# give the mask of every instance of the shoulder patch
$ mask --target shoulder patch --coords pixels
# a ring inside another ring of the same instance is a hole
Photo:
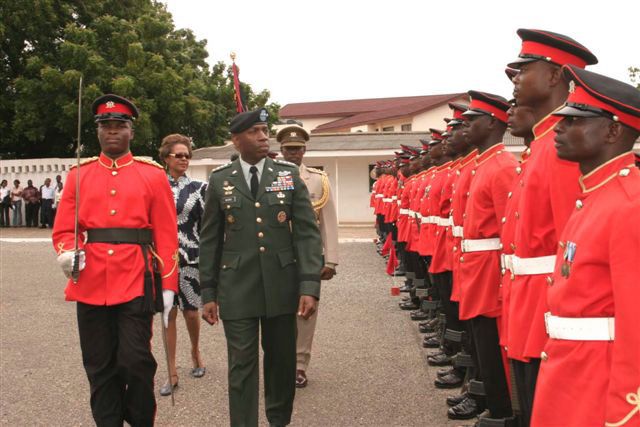
[[[85,159],[80,162],[80,166],[93,162],[97,161],[100,158],[97,156],[96,156],[89,158]],[[70,169],[77,167],[77,164],[75,164],[71,166]]]
[[[285,165],[298,168],[296,167],[298,166],[294,164],[294,163],[283,160],[278,159],[274,159],[274,163]]]
[[[214,173],[221,170],[225,169],[231,166],[233,162],[229,162],[227,163],[222,165],[217,167],[218,168],[213,169],[211,173]]]
[[[132,157],[135,161],[151,165],[161,169],[164,169],[161,165],[154,161],[150,159],[145,158],[136,156]]]
[[[307,167],[307,169],[309,172],[318,174],[326,176],[327,174],[325,171],[318,169],[310,167]]]

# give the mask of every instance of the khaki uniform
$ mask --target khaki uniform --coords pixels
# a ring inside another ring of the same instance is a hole
[[[299,169],[300,176],[308,188],[310,197],[318,222],[322,239],[325,266],[333,268],[338,264],[338,226],[336,208],[327,173],[317,169],[309,168],[302,164]],[[297,325],[298,333],[296,346],[297,358],[297,369],[306,371],[310,360],[310,355],[318,313],[316,312],[307,320],[297,316]]]

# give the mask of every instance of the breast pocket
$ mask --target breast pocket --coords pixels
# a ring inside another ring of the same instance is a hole
[[[224,212],[225,228],[231,230],[238,230],[242,228],[242,223],[239,221],[240,217],[240,212],[242,205],[242,200],[239,196],[235,195],[229,195],[221,197],[220,204]]]
[[[283,192],[272,193],[268,194],[268,201],[270,209],[270,213],[273,217],[269,224],[274,227],[283,227],[288,226],[289,222],[291,219],[292,191],[281,191]]]

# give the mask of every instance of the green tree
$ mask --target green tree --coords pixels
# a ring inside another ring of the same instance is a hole
[[[155,155],[162,136],[177,132],[192,136],[198,147],[221,144],[228,135],[228,121],[235,113],[233,86],[229,68],[222,62],[209,66],[206,40],[197,40],[191,30],[175,28],[170,14],[163,4],[150,0],[4,0],[0,5],[0,80],[2,84],[2,98],[0,102],[0,151],[3,157],[67,157],[73,155],[76,134],[78,81],[81,74],[84,81],[82,105],[82,138],[86,155],[99,152],[91,110],[91,101],[103,93],[116,93],[134,101],[142,113],[135,124],[136,134],[131,149],[138,155]],[[270,95],[266,90],[256,94],[249,85],[243,84],[250,107],[265,106],[277,114],[278,105],[268,103]]]
[[[640,89],[640,68],[631,66],[633,67],[628,67],[629,77],[631,82],[636,85],[637,88]]]

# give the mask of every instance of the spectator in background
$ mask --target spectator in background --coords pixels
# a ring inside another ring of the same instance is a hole
[[[10,225],[9,212],[11,204],[10,190],[8,186],[8,181],[5,179],[0,182],[0,226],[5,227],[9,227]]]
[[[55,220],[56,212],[57,212],[57,208],[62,196],[63,187],[62,178],[60,175],[57,175],[55,179],[56,179],[56,182],[54,186],[55,190],[53,203],[52,208],[52,225]]]
[[[14,186],[11,190],[11,198],[12,206],[14,210],[13,215],[13,226],[16,227],[22,226],[22,197],[23,189],[20,185],[20,181],[16,179],[14,182]]]
[[[51,229],[53,226],[53,206],[55,195],[56,189],[57,187],[51,184],[51,178],[46,178],[44,184],[40,187],[41,199],[41,224],[40,228],[47,228],[48,225]]]
[[[206,183],[189,178],[186,174],[192,155],[191,139],[178,133],[164,137],[158,154],[165,164],[177,211],[177,229],[179,248],[179,290],[177,301],[169,314],[167,333],[170,379],[160,388],[161,396],[168,396],[178,385],[178,378],[176,366],[177,314],[176,304],[182,312],[191,342],[191,356],[193,365],[191,376],[199,379],[207,373],[199,349],[200,323],[199,310],[202,306],[199,275],[199,264],[200,228],[204,207],[204,200],[206,192]]]
[[[38,227],[38,215],[40,204],[40,193],[37,188],[33,185],[32,180],[28,180],[27,185],[23,191],[22,196],[25,202],[25,217],[26,227]]]

